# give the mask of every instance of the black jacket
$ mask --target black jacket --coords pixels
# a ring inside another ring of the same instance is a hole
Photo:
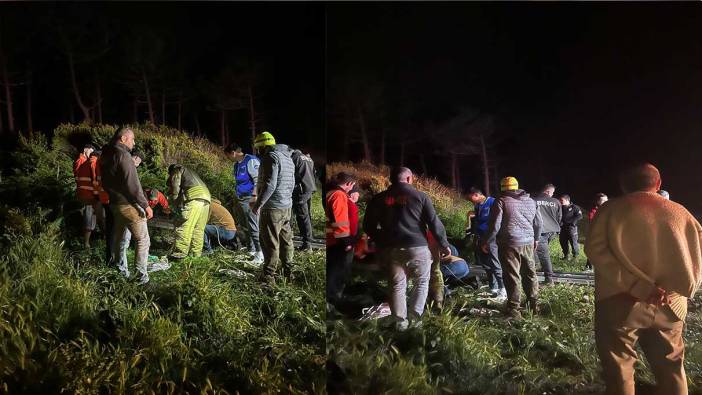
[[[562,207],[560,201],[557,199],[550,197],[544,193],[542,193],[533,198],[535,199],[538,209],[542,219],[542,224],[541,233],[556,233],[560,231],[560,225],[562,217]]]
[[[300,150],[295,149],[291,151],[291,155],[295,168],[295,184],[294,193],[304,194],[316,192],[316,185],[314,163],[311,158],[300,151]]]
[[[583,216],[582,209],[578,206],[574,204],[570,204],[569,206],[562,206],[562,218],[561,223],[562,227],[576,227],[578,222]]]
[[[432,201],[425,193],[418,191],[409,184],[400,183],[392,185],[385,191],[374,196],[367,206],[363,224],[364,230],[376,243],[381,248],[402,248],[428,246],[426,234],[427,230],[431,231],[438,243],[445,248],[449,246],[444,226],[436,214]]]
[[[144,195],[136,169],[130,152],[126,146],[120,143],[111,143],[105,147],[100,158],[103,188],[108,192],[111,204],[128,204],[137,205],[145,209],[149,206],[148,202]]]

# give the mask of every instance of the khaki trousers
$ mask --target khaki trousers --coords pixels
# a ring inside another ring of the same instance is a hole
[[[282,261],[283,270],[286,274],[292,270],[293,254],[294,248],[292,239],[291,218],[292,208],[286,208],[284,209],[261,209],[260,214],[260,239],[264,260],[263,269],[264,275],[272,277],[275,275],[279,265]]]
[[[637,301],[627,294],[620,294],[595,303],[595,340],[603,371],[603,376],[606,386],[606,394],[635,395],[634,365],[637,360],[637,354],[634,348],[635,344],[639,342],[657,381],[656,394],[683,395],[688,393],[686,377],[683,364],[684,356],[684,345],[682,336],[683,322],[675,316],[669,306],[657,306]]]

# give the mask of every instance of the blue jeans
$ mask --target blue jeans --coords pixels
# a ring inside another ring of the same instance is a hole
[[[453,262],[447,263],[442,263],[440,267],[445,283],[453,283],[458,281],[465,277],[469,274],[469,268],[465,260],[461,260]]]
[[[204,249],[208,251],[212,251],[212,246],[210,240],[211,238],[215,246],[219,245],[221,243],[228,242],[234,239],[236,235],[236,231],[226,229],[222,227],[209,224],[205,226],[204,241]]]
[[[496,242],[489,244],[489,252],[486,254],[479,248],[483,241],[479,239],[475,254],[476,256],[476,263],[484,268],[487,274],[489,285],[491,289],[504,288],[502,276],[502,270],[498,255],[498,250]]]

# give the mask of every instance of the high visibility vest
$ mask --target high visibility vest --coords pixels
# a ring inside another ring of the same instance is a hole
[[[73,170],[76,183],[76,194],[78,199],[83,200],[95,200],[94,194],[95,190],[93,183],[94,175],[94,161],[90,161],[85,155],[80,154],[79,158],[75,161]]]
[[[234,173],[235,178],[236,182],[236,191],[237,197],[249,196],[253,194],[254,187],[254,183],[251,177],[248,172],[248,166],[249,162],[253,159],[258,160],[256,156],[247,154],[241,162],[235,164]]]

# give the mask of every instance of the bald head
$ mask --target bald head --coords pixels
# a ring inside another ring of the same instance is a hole
[[[656,167],[649,163],[634,166],[624,171],[620,176],[620,184],[622,189],[625,193],[640,192],[656,192],[660,189],[661,183],[660,173]]]
[[[405,183],[411,184],[413,175],[412,171],[408,168],[404,167],[396,167],[391,170],[390,177],[390,181],[392,184]]]
[[[126,146],[131,150],[135,147],[135,138],[134,133],[132,129],[128,127],[120,127],[115,133],[113,137],[113,141],[124,144]]]

